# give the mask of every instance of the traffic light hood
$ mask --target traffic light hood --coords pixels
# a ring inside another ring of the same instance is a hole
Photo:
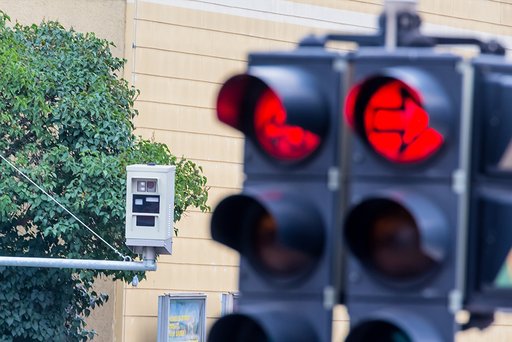
[[[290,342],[307,342],[318,341],[319,339],[310,323],[299,313],[292,313],[276,309],[263,312],[251,312],[251,315],[241,314],[233,314],[220,318],[218,322],[212,328],[208,338],[208,342],[223,342],[227,341],[236,342],[271,342],[275,341]]]
[[[412,311],[399,308],[387,308],[389,309],[374,312],[354,326],[348,336],[345,342],[370,342],[374,341],[387,342],[415,342],[419,341],[424,342],[438,342],[443,340],[439,335],[435,327],[423,317],[417,315]]]
[[[259,189],[254,191],[228,197],[219,203],[212,216],[211,231],[213,239],[235,249],[248,259],[255,267],[277,276],[292,276],[309,270],[323,253],[325,242],[325,229],[322,218],[313,205],[312,205],[298,193],[274,189]]]

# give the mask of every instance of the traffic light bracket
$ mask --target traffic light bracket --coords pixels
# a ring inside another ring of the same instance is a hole
[[[391,39],[395,41],[397,47],[434,47],[440,45],[473,45],[477,46],[482,54],[489,54],[493,55],[504,56],[506,52],[505,47],[495,40],[485,41],[476,38],[468,37],[450,37],[432,36],[424,35],[420,30],[422,22],[420,17],[417,13],[414,6],[408,6],[405,8],[401,8],[398,12],[386,10],[380,15],[378,25],[378,32],[373,35],[351,35],[335,33],[331,33],[323,35],[309,35],[303,38],[299,43],[299,47],[324,47],[329,41],[348,42],[356,43],[360,47],[372,47],[385,46],[390,36],[389,34],[390,28],[395,27],[395,33]],[[389,22],[391,18],[393,23]],[[394,1],[399,3],[402,1]]]

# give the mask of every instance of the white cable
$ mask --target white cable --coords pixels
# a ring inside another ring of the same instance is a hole
[[[0,154],[0,158],[8,164],[32,184],[36,187],[53,201],[82,225],[86,228],[99,239],[112,249],[115,252],[125,261],[130,261],[131,257],[124,255],[118,251],[115,247],[110,244],[92,229],[88,226],[75,215],[66,208],[47,192],[33,181],[24,173],[8,160]]]

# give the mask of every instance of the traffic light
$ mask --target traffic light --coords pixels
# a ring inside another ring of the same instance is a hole
[[[469,239],[469,249],[467,269],[468,281],[467,291],[468,295],[466,307],[472,312],[491,315],[497,308],[512,308],[512,231],[510,227],[512,220],[512,147],[512,64],[502,56],[480,56],[474,60],[474,81],[473,153],[471,173],[471,201]]]
[[[461,127],[463,119],[463,85],[469,74],[460,68],[461,58],[455,55],[438,53],[429,48],[404,48],[391,51],[377,47],[359,48],[353,56],[353,78],[345,106],[345,118],[352,130],[351,146],[345,150],[352,155],[346,186],[349,192],[349,202],[343,225],[344,240],[349,250],[347,257],[346,303],[351,321],[351,329],[346,341],[452,341],[456,327],[453,311],[460,303],[457,262],[460,249],[459,235],[464,223],[461,214],[466,210],[467,198],[460,172],[464,167],[464,149],[461,145],[461,138],[466,134]]]
[[[339,203],[340,199],[340,131],[342,120],[342,98],[346,61],[344,56],[317,48],[300,48],[291,52],[250,54],[247,72],[228,79],[221,87],[217,101],[217,113],[219,120],[241,131],[245,136],[244,166],[245,180],[242,193],[224,198],[214,210],[211,222],[211,232],[213,239],[238,251],[241,255],[239,281],[240,298],[237,312],[219,319],[211,328],[208,341],[331,341],[332,309],[338,292],[340,263],[341,240]]]

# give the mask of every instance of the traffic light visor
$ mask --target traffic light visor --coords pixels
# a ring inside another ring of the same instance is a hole
[[[222,342],[226,341],[239,342],[263,342],[270,341],[263,327],[255,320],[248,316],[240,314],[232,314],[221,318],[213,325],[208,337],[208,342]]]
[[[345,105],[345,117],[347,121],[375,152],[390,161],[396,163],[407,164],[421,162],[430,158],[441,148],[444,142],[444,137],[440,132],[430,126],[430,114],[425,106],[422,93],[399,78],[387,76],[375,76],[355,85],[348,94]]]
[[[212,326],[208,338],[208,342],[274,342],[283,341],[304,342],[319,341],[319,337],[307,319],[302,314],[302,312],[295,312],[267,310],[263,311],[259,308],[258,312],[248,313],[237,313],[228,315],[221,318]]]
[[[346,342],[373,342],[377,341],[384,342],[413,342],[409,335],[397,326],[384,320],[375,320],[371,321],[368,321],[358,325],[353,329],[351,331],[346,340]]]
[[[426,317],[418,313],[421,306],[410,303],[409,309],[389,306],[369,313],[365,320],[362,320],[353,325],[351,330],[345,342],[372,342],[376,341],[383,342],[444,341],[439,334],[437,327],[430,319],[432,317]],[[431,308],[432,315],[438,314],[435,306]],[[446,311],[446,307],[441,308],[442,316]]]
[[[260,77],[249,74],[241,74],[228,79],[221,88],[217,100],[217,113],[219,120],[241,131],[250,139],[268,156],[283,162],[294,162],[304,160],[317,151],[322,141],[322,136],[327,128],[327,115],[325,109],[325,104],[309,82],[308,77],[302,77],[303,73],[299,71],[267,67]]]
[[[288,196],[278,192],[268,191],[255,196],[247,194],[230,196],[219,203],[212,216],[211,228],[214,239],[235,249],[248,259],[254,267],[261,269],[268,275],[280,279],[294,278],[309,272],[313,268],[323,251],[324,245],[324,228],[320,217],[316,210],[296,198],[297,196]]]

